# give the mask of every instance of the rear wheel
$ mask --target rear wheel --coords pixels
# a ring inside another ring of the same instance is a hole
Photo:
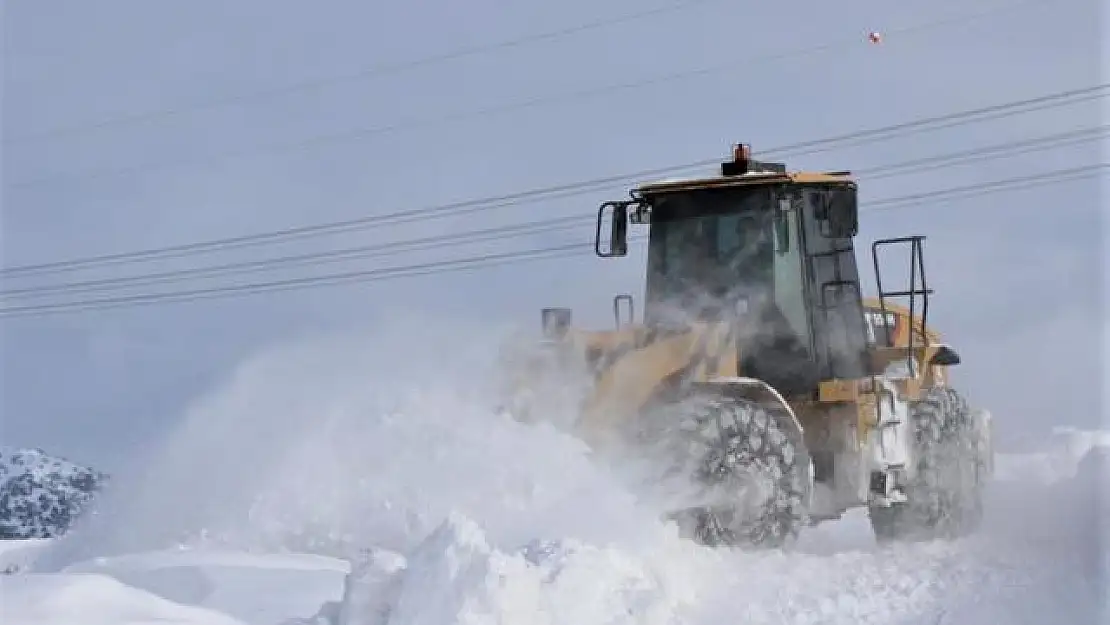
[[[696,542],[713,546],[778,547],[794,540],[805,521],[809,489],[809,457],[804,445],[783,420],[790,417],[746,399],[726,397],[712,392],[699,392],[680,401],[656,408],[646,417],[648,430],[654,433],[653,442],[669,449],[672,473],[679,472],[695,492],[691,504],[670,515]]]
[[[910,415],[914,437],[915,474],[905,486],[906,502],[886,507],[873,506],[870,510],[870,520],[876,537],[881,543],[896,540],[927,540],[939,538],[958,538],[974,532],[979,526],[983,512],[983,481],[989,467],[984,465],[983,441],[966,400],[951,388],[938,387],[929,389],[911,408]]]

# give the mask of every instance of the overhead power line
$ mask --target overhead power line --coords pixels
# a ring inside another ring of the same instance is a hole
[[[315,224],[169,246],[11,267],[0,270],[0,276],[6,278],[57,273],[90,267],[178,257],[262,245],[274,242],[308,238],[434,218],[481,212],[512,205],[545,200],[551,195],[575,192],[582,193],[654,177],[686,172],[719,163],[719,157],[677,165],[538,188],[496,196],[449,203],[346,220]],[[760,153],[774,159],[826,151],[844,145],[856,145],[894,137],[998,119],[1031,112],[1065,106],[1101,97],[1110,83],[1096,85],[946,114],[777,147]]]
[[[963,151],[905,161],[895,164],[855,170],[856,175],[866,176],[871,179],[900,175],[907,173],[921,173],[951,166],[984,161],[1004,156],[1008,157],[1094,141],[1107,136],[1110,131],[1110,125],[1093,126],[1029,139],[1001,143]]]
[[[484,262],[500,260],[516,262],[551,253],[571,251],[580,252],[587,248],[582,242],[534,249],[482,255],[459,259],[436,261],[404,266],[267,282],[154,294],[117,297],[73,302],[0,309],[0,318],[40,313],[62,312],[148,304],[242,294],[257,293],[315,286],[336,285],[352,282],[374,281],[388,277],[402,277],[414,272],[418,275],[430,269],[445,270],[449,268],[469,266]]]
[[[530,235],[547,234],[575,229],[594,221],[593,214],[577,214],[568,216],[426,237],[261,259],[150,273],[22,288],[0,290],[0,297],[8,300],[44,297],[57,293],[65,294],[99,292],[156,284],[175,283],[192,279],[256,273],[291,267],[316,266],[331,263],[385,257],[398,253],[444,248],[494,240],[501,240]],[[1110,126],[1098,126],[1039,137],[856,170],[856,174],[862,178],[872,179],[934,170],[1003,157],[1034,152],[1092,140],[1106,135]],[[892,205],[894,199],[882,200],[883,205]],[[1019,180],[1036,181],[1038,177],[1034,176]],[[980,185],[972,185],[972,191],[980,189]],[[1007,187],[1015,181],[1002,181]],[[906,196],[914,200],[918,196]]]
[[[871,211],[889,211],[917,205],[936,199],[963,199],[1005,191],[1019,190],[1092,177],[1110,167],[1110,163],[1098,163],[1060,169],[1042,173],[1032,174],[1001,180],[977,183],[935,191],[907,195],[869,203],[866,210]]]
[[[397,253],[437,249],[493,240],[500,240],[528,235],[546,234],[578,228],[591,220],[579,214],[572,216],[532,221],[527,223],[398,241],[319,252],[283,256],[274,258],[144,274],[137,276],[126,276],[0,291],[0,299],[42,296],[57,292],[71,293],[109,290],[137,286],[175,282],[200,277],[217,277],[252,273],[286,267],[315,266],[328,263],[390,256]]]
[[[521,47],[530,44],[559,39],[586,32],[677,12],[704,5],[723,3],[725,0],[686,0],[679,3],[627,13],[497,42],[460,48],[452,51],[396,62],[375,64],[344,75],[300,81],[277,87],[215,98],[186,105],[121,115],[93,122],[59,127],[4,139],[3,145],[49,140],[119,126],[125,126],[260,100],[267,100],[402,72],[477,55]],[[1007,3],[1006,9],[1016,8],[1028,3]]]
[[[235,285],[74,301],[60,303],[0,308],[0,318],[20,317],[178,302],[355,283],[361,283],[449,272],[478,267],[524,262],[550,256],[584,252],[590,247],[581,243],[577,243],[522,250],[494,253],[394,267],[379,268]],[[899,209],[943,199],[964,198],[991,194],[1014,189],[1022,189],[1090,177],[1110,167],[1110,163],[1098,163],[1015,178],[964,186],[871,202],[862,211]]]
[[[755,66],[777,60],[826,52],[846,44],[861,45],[861,37],[857,36],[852,39],[827,43],[789,51],[749,57],[740,66],[734,60],[692,70],[686,70],[644,79],[605,85],[545,96],[474,110],[457,112],[441,116],[403,121],[389,124],[345,130],[307,138],[185,159],[142,163],[120,168],[109,168],[70,173],[54,174],[11,183],[8,188],[19,189],[80,179],[131,174],[145,171],[217,162],[257,155],[302,150],[330,143],[439,124],[452,123],[626,91],[633,90]],[[944,18],[916,25],[887,30],[888,35],[899,33],[905,34],[992,16],[999,12],[1040,3],[1046,0],[1025,0],[1021,2],[1011,2],[974,13]]]

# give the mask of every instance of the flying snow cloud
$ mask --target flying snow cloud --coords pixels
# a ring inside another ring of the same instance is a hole
[[[333,335],[267,350],[240,366],[230,379],[191,406],[182,423],[150,457],[152,462],[139,474],[121,476],[87,520],[42,561],[60,565],[75,558],[184,544],[212,544],[251,549],[290,548],[345,555],[366,544],[403,551],[418,543],[453,512],[479,522],[495,547],[515,547],[540,537],[567,537],[601,543],[628,543],[670,531],[630,493],[620,479],[591,460],[587,446],[549,424],[525,425],[496,414],[492,371],[506,334],[502,329],[450,323],[442,319],[405,314],[369,332]]]

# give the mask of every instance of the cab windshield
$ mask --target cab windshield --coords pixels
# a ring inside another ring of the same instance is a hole
[[[659,198],[652,205],[647,302],[646,313],[650,321],[665,323],[673,316],[689,319],[733,311],[743,314],[751,313],[764,320],[759,326],[774,325],[778,334],[787,334],[798,346],[808,346],[809,328],[804,286],[797,214],[792,207],[780,212],[778,195],[769,188],[702,191]]]

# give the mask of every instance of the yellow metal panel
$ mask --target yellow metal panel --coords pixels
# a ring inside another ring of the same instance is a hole
[[[850,173],[799,172],[789,174],[792,182],[801,183],[841,183],[854,181]]]
[[[886,312],[898,316],[896,327],[891,329],[895,345],[908,345],[908,332],[910,313],[908,307],[896,303],[886,302],[885,307]],[[915,342],[919,341],[921,336],[927,336],[930,343],[940,342],[941,338],[938,332],[930,328],[923,328],[921,324],[920,308],[917,309],[913,319],[913,325],[917,332],[915,336]],[[875,297],[865,297],[862,301],[864,307],[871,312],[879,312],[884,307],[881,301]],[[923,329],[925,333],[921,334]]]
[[[857,414],[857,441],[860,445],[864,445],[868,436],[871,431],[878,423],[878,409],[877,396],[873,394],[866,394],[861,396],[859,400],[856,404]]]
[[[820,402],[849,402],[856,401],[859,396],[859,388],[857,380],[834,380],[820,381],[818,397]]]
[[[716,373],[716,377],[736,377],[739,375],[738,368],[738,350],[734,341],[729,341],[725,346],[725,350],[718,357],[718,365]]]
[[[630,326],[619,330],[599,331],[572,330],[570,336],[571,340],[578,342],[588,347],[598,348],[609,351],[627,343],[635,341],[639,327]]]
[[[902,393],[904,398],[912,401],[920,398],[922,391],[922,385],[921,380],[917,379],[896,380],[896,385]]]
[[[584,423],[590,428],[621,421],[644,405],[657,389],[660,382],[689,363],[700,331],[667,337],[629,353],[600,375],[589,401],[584,408]]]
[[[718,373],[722,367],[722,360],[726,359],[729,348],[733,342],[728,340],[730,329],[728,323],[716,323],[708,329],[709,336],[705,344],[705,351],[704,356],[699,363],[694,380],[705,381],[722,374]],[[711,371],[710,365],[715,365]]]

